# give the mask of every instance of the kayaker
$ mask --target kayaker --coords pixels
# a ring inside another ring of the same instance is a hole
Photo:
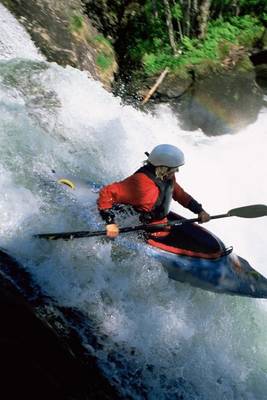
[[[139,214],[141,223],[154,224],[168,223],[168,216],[172,199],[176,201],[197,215],[201,223],[209,221],[210,216],[194,198],[184,191],[180,185],[176,182],[175,174],[185,162],[183,152],[178,148],[169,144],[160,144],[154,148],[150,154],[146,153],[148,157],[143,166],[132,175],[125,179],[119,182],[115,182],[104,187],[100,190],[99,197],[97,202],[99,211],[101,216],[106,223],[106,228],[107,236],[111,238],[117,237],[119,233],[119,226],[116,224],[114,211],[112,210],[113,206],[120,204],[132,206]],[[169,234],[171,227],[168,231],[152,233],[151,235],[158,236],[165,236]]]

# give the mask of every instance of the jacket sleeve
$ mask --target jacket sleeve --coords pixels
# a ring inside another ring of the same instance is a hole
[[[131,205],[141,211],[151,211],[158,197],[159,190],[155,184],[143,173],[136,173],[122,181],[113,183],[104,187],[100,191],[97,203],[100,214],[104,220],[108,223],[114,222],[114,215],[112,211],[112,207],[117,204]]]
[[[202,211],[203,211],[202,205],[195,200],[195,199],[182,189],[182,187],[175,181],[174,185],[173,198],[174,200],[178,202],[183,206],[191,211],[196,214],[198,214]]]

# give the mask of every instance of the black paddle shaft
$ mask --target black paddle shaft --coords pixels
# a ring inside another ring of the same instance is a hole
[[[79,238],[91,237],[106,236],[106,230],[101,231],[76,231],[72,232],[50,233],[46,233],[34,235],[34,237],[51,240],[55,240],[62,239],[69,240]],[[150,232],[162,230],[170,226],[179,226],[188,223],[200,222],[199,218],[194,218],[190,219],[183,219],[171,221],[166,224],[162,224],[148,225],[147,224],[134,226],[130,227],[120,228],[120,233],[125,233],[142,230]],[[215,219],[227,217],[230,215],[226,214],[221,214],[219,215],[211,216],[210,219]]]
[[[260,217],[267,216],[267,206],[262,204],[257,204],[231,209],[227,213],[210,216],[210,219],[216,219],[229,217],[233,216],[245,218],[256,218]],[[89,237],[106,236],[106,230],[102,231],[84,231],[53,233],[48,233],[38,234],[34,235],[34,237],[46,239],[51,240],[63,239],[67,240],[71,239]],[[120,233],[125,233],[129,232],[142,230],[151,232],[155,231],[162,230],[169,226],[177,226],[182,225],[188,223],[201,222],[199,218],[187,219],[182,219],[170,221],[166,224],[144,225],[139,225],[131,227],[120,228]]]

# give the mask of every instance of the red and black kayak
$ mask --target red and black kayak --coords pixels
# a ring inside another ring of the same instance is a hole
[[[148,243],[146,253],[159,260],[167,271],[170,278],[182,282],[186,282],[192,285],[203,289],[221,293],[259,298],[267,298],[267,279],[250,266],[247,261],[234,253],[232,247],[226,248],[221,240],[209,231],[198,224],[193,224],[190,223],[175,227],[168,236],[164,237],[148,239]],[[171,212],[171,218],[176,219],[180,217]]]

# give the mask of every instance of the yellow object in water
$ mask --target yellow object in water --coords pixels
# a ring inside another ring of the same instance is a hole
[[[75,185],[71,180],[63,178],[62,178],[58,180],[58,183],[66,185],[72,189],[75,189]]]

